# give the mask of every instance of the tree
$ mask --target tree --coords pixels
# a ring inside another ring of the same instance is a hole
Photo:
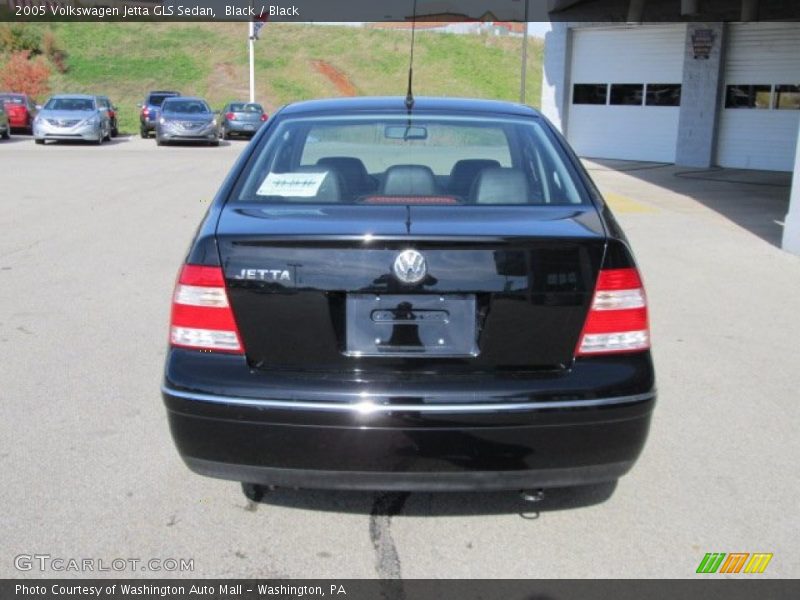
[[[27,94],[35,98],[40,98],[46,95],[49,90],[50,69],[42,57],[30,60],[30,51],[24,50],[12,53],[8,61],[0,70],[0,88],[15,92]]]

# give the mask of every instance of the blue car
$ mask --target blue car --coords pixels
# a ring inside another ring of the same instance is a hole
[[[140,134],[143,139],[149,138],[151,132],[155,132],[157,122],[162,104],[167,98],[180,96],[180,93],[176,91],[151,91],[146,97],[141,107],[140,116]]]

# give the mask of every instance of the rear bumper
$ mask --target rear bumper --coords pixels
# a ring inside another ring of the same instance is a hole
[[[262,123],[260,122],[256,123],[252,122],[251,123],[232,121],[226,121],[225,127],[229,133],[252,135],[256,134]]]
[[[25,128],[29,127],[30,123],[28,116],[26,114],[20,115],[14,115],[8,114],[8,118],[9,124],[11,128]]]
[[[293,387],[270,393],[268,385],[260,397],[232,395],[216,390],[204,392],[180,388],[170,381],[170,362],[168,358],[167,381],[162,390],[173,438],[182,457],[191,470],[206,476],[271,485],[307,488],[393,490],[480,490],[581,485],[615,480],[627,472],[640,454],[646,440],[655,399],[653,388],[631,394],[556,400],[546,398],[541,383],[528,382],[532,392],[527,396],[477,392],[474,386],[436,390],[418,396],[378,394],[369,400],[363,393],[347,393],[334,385]]]

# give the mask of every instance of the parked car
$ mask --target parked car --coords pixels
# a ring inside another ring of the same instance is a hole
[[[178,141],[185,142],[189,141],[198,142],[203,142],[210,145],[219,145],[218,130],[216,115],[211,109],[206,101],[201,98],[179,96],[181,97],[166,98],[162,105],[161,112],[156,128],[156,140],[158,145]]]
[[[101,145],[103,141],[110,139],[111,133],[110,121],[107,112],[100,108],[97,97],[91,95],[65,94],[51,97],[40,111],[33,123],[33,131],[34,139],[37,144],[43,144],[48,140],[78,140],[91,141]]]
[[[220,136],[227,141],[232,135],[252,137],[268,118],[261,105],[256,103],[240,102],[231,102],[225,106],[221,112],[220,129]]]
[[[98,102],[98,106],[103,110],[107,112],[109,118],[111,137],[117,137],[119,133],[118,124],[118,119],[117,115],[118,109],[112,102],[108,96],[97,96]]]
[[[6,140],[10,138],[11,127],[9,121],[8,117],[2,104],[0,104],[0,138]]]
[[[155,132],[161,107],[165,99],[173,97],[180,96],[180,93],[176,91],[151,91],[146,96],[144,102],[141,106],[140,115],[140,134],[142,138],[148,138],[151,132]]]
[[[392,490],[468,490],[545,488],[613,481],[631,469],[645,442],[656,397],[645,291],[628,241],[585,169],[557,130],[535,109],[509,102],[418,98],[409,109],[404,98],[346,99],[299,102],[280,109],[247,147],[216,196],[194,239],[174,290],[163,394],[173,439],[185,463],[199,474],[241,481],[248,497],[259,498],[266,486]]]
[[[30,133],[32,133],[32,125],[38,111],[35,101],[26,94],[5,92],[0,93],[0,104],[4,105],[6,113],[12,128]]]

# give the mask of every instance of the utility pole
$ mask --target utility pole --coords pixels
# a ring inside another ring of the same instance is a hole
[[[524,13],[524,27],[522,53],[521,76],[520,99],[520,103],[525,104],[526,100],[526,84],[527,62],[528,36],[528,16],[529,0],[524,0],[525,4]]]
[[[249,33],[248,39],[249,51],[249,102],[255,102],[255,94],[254,51],[255,33],[254,22],[251,17],[248,23]]]

